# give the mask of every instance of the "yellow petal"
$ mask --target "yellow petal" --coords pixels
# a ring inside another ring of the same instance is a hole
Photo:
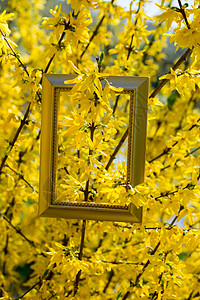
[[[71,60],[68,60],[68,62],[72,68],[75,72],[76,73],[80,75],[81,75],[81,71],[75,66]]]

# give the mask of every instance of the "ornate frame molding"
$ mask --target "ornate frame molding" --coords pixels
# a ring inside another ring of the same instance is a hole
[[[115,204],[87,202],[64,202],[56,200],[56,183],[57,161],[57,141],[58,107],[60,92],[65,92],[70,90],[73,85],[66,85],[63,81],[73,79],[77,75],[44,74],[42,84],[43,88],[42,93],[42,116],[41,139],[40,164],[39,210],[39,216],[56,217],[74,219],[88,219],[104,221],[119,221],[137,223],[141,223],[142,219],[142,207],[138,208],[132,203],[127,206]],[[147,114],[148,100],[149,78],[145,77],[119,76],[109,76],[105,78],[115,87],[122,87],[125,94],[130,94],[128,138],[127,173],[127,180],[132,186],[136,186],[144,181],[145,152],[146,144],[146,136]],[[101,84],[104,85],[104,80]]]

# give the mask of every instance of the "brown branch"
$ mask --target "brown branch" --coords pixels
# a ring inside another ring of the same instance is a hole
[[[152,159],[147,162],[151,163],[164,155],[168,154],[171,149],[178,144],[178,141],[177,141],[170,147],[168,147],[164,149],[161,153]],[[198,125],[196,124],[194,124],[187,130],[190,131]],[[197,121],[198,122],[200,121],[200,117]],[[198,147],[195,151],[200,148]],[[187,157],[187,156],[188,155],[184,156]],[[190,153],[189,154],[190,156]]]
[[[177,189],[173,191],[169,191],[160,195],[160,196],[154,198],[154,200],[157,200],[163,197],[168,197],[166,196],[172,195],[178,192],[179,192],[180,189]],[[189,189],[187,188],[195,187],[195,185],[189,183],[184,187],[183,186],[182,190]]]
[[[188,57],[192,52],[192,51],[189,47],[185,52],[178,60],[171,69],[176,70]],[[149,97],[150,98],[154,98],[160,91],[167,82],[169,82],[169,79],[165,79],[161,80],[159,84],[155,90],[153,91]],[[171,72],[167,73],[170,74],[170,73]]]
[[[127,62],[129,58],[131,53],[134,48],[132,45],[133,42],[134,32],[131,37],[131,39],[129,47],[126,49],[128,49],[127,60]],[[141,2],[144,0],[140,0],[139,3],[138,8],[136,12],[136,17],[139,12],[141,7]],[[138,17],[137,16],[134,24],[134,26],[136,26],[138,21]]]
[[[197,122],[196,124],[193,124],[189,129],[190,132],[194,127],[198,126]],[[200,117],[197,121],[198,123],[200,121]]]
[[[113,153],[110,157],[109,161],[106,166],[105,168],[107,171],[113,161],[120,148],[127,137],[128,135],[128,128],[116,147]],[[186,51],[178,60],[171,69],[176,70],[182,63],[192,52],[192,50],[188,48]],[[153,91],[149,97],[150,98],[154,98],[168,81],[170,80],[168,79],[163,79],[154,91]],[[167,148],[165,149],[164,149],[162,153],[161,153],[157,156],[148,162],[150,163],[157,159],[166,154],[168,154],[171,149],[172,148]],[[171,146],[173,147],[179,142],[175,142],[174,145]],[[192,128],[196,126],[194,124]]]
[[[13,55],[18,61],[20,65],[23,69],[24,70],[28,77],[30,77],[30,75],[28,71],[27,72],[27,68],[26,66],[21,60],[19,56],[19,52],[18,54],[16,53],[6,37],[6,36],[0,28],[0,33],[1,33],[8,46],[11,50]],[[41,101],[41,97],[39,93],[38,92],[37,90],[37,95],[40,101]]]
[[[154,44],[156,34],[154,33],[152,37],[151,38],[150,42],[148,43],[147,48],[143,54],[142,60],[143,64],[145,64],[148,54],[148,52],[153,45],[153,42]],[[163,22],[159,23],[157,27],[156,27],[154,31],[155,33],[156,29],[161,27],[162,23]]]
[[[16,299],[16,300],[20,300],[21,299],[25,297],[23,296],[25,296],[38,285],[41,285],[42,284],[42,280],[41,277],[37,283],[36,283],[31,287],[21,296],[17,298]]]
[[[22,67],[24,71],[25,71],[28,76],[29,77],[30,77],[29,72],[28,74],[27,68],[20,59],[19,56],[19,54],[16,54],[16,53],[7,39],[6,36],[0,28],[0,31],[9,48],[11,49],[13,55],[18,61]]]
[[[82,260],[83,254],[84,241],[85,237],[86,221],[87,220],[83,220],[82,229],[81,242],[80,246],[79,257],[78,255],[79,260]],[[78,291],[78,287],[80,279],[81,274],[81,270],[79,270],[76,276],[76,278],[74,286],[74,297]]]
[[[158,293],[159,292],[155,291],[152,297],[152,300],[156,300],[158,297]],[[159,275],[158,279],[159,278],[158,283],[160,286],[161,282],[163,276],[163,272]],[[163,294],[164,293],[164,289],[162,286],[162,290],[161,293]]]
[[[25,296],[38,285],[42,285],[42,283],[44,279],[47,280],[51,280],[52,276],[52,271],[49,272],[48,268],[40,278],[39,276],[39,281],[37,282],[31,287],[21,296],[17,298],[16,299],[16,300],[20,300],[21,299]],[[57,294],[53,293],[48,300],[52,299],[54,295],[55,296]]]
[[[49,299],[48,297],[48,300],[52,299],[56,294],[54,292],[50,297]]]
[[[74,28],[70,25],[70,21],[68,22],[64,21],[63,26],[64,24],[64,31],[63,31],[61,36],[58,42],[58,46],[61,46],[61,44],[66,34],[66,30]],[[50,59],[44,71],[44,73],[47,73],[54,58],[55,58],[55,54],[57,53],[54,53]],[[42,78],[40,81],[40,85],[42,82]]]
[[[184,157],[185,158],[191,155],[200,149],[200,146],[187,153]],[[168,165],[164,167],[159,170],[163,171],[171,166],[172,165]]]
[[[81,60],[83,56],[86,52],[92,41],[97,34],[97,33],[99,29],[102,24],[105,17],[105,15],[103,15],[96,27],[88,43],[82,53],[80,57]]]
[[[182,205],[180,205],[180,208],[177,214],[172,221],[168,227],[168,229],[171,229],[176,221],[178,217],[180,212],[184,209],[184,206]]]
[[[9,143],[10,147],[9,151],[3,158],[0,167],[0,175],[2,172],[2,170],[7,160],[8,156],[15,144],[24,126],[27,122],[28,117],[31,110],[31,103],[29,103],[27,109],[19,127],[12,141]],[[17,55],[4,34],[0,28],[0,31],[4,39],[10,48],[14,56],[16,57],[20,64],[21,65],[28,76],[29,78],[30,76],[30,75],[27,70],[26,66],[23,64],[18,55]],[[55,56],[55,54],[54,54],[49,61],[46,67],[44,73],[48,72],[50,66]],[[62,34],[58,43],[60,45],[62,41],[65,36],[65,30]],[[65,25],[65,29],[66,31],[67,26],[71,26],[67,23]],[[40,102],[41,100],[41,98],[38,92],[37,93],[37,97],[38,95]],[[41,77],[40,84],[42,83],[42,79]]]
[[[148,259],[141,271],[136,277],[135,283],[134,283],[130,286],[133,287],[137,286],[137,284],[138,284],[141,277],[149,265],[150,264],[150,260]],[[175,216],[175,217],[170,224],[169,223],[168,229],[171,229],[176,221],[180,212],[184,209],[184,206],[181,205],[179,210],[177,216]],[[157,251],[161,243],[160,241],[159,241],[153,250],[154,251],[151,251],[150,255],[154,255]],[[123,300],[127,299],[130,296],[131,292],[129,291],[128,290],[122,299]]]
[[[194,289],[186,299],[187,300],[191,300],[194,292]]]
[[[112,268],[111,271],[109,273],[108,280],[104,288],[103,293],[106,293],[106,291],[110,284],[114,275],[114,272]]]
[[[188,29],[190,29],[190,25],[186,16],[185,11],[185,10],[182,5],[181,0],[178,0],[178,2],[180,9],[179,10],[182,15],[184,19]]]
[[[23,128],[27,123],[27,121],[29,114],[31,110],[31,103],[29,103],[24,116],[22,120],[21,121],[20,125],[17,130],[17,132],[16,132],[14,137],[10,143],[9,141],[9,152],[6,154],[5,155],[2,160],[0,167],[0,175],[2,172],[2,170],[6,162],[9,155],[9,154],[13,148]]]
[[[65,23],[65,28],[58,42],[59,47],[60,46],[63,39],[64,39],[66,32],[64,32],[68,29],[67,24],[69,27],[69,24],[67,23]],[[56,53],[54,53],[53,56],[52,56],[47,64],[46,69],[45,67],[44,73],[47,73],[50,67],[51,63],[52,63]],[[40,81],[40,85],[42,82],[42,78]]]
[[[35,247],[35,243],[24,235],[21,230],[22,229],[20,229],[12,224],[10,220],[1,212],[0,211],[0,215],[12,228],[26,240],[31,246]],[[42,251],[40,254],[44,257],[46,257],[46,253],[45,255]]]
[[[112,115],[114,115],[117,108],[118,103],[120,96],[121,95],[117,95],[115,101],[113,108],[113,112]]]
[[[9,240],[9,236],[7,233],[6,238],[6,243],[3,249],[4,255],[7,255],[8,253],[8,246]],[[5,277],[6,275],[6,258],[3,263],[2,269],[2,273]]]
[[[93,32],[92,36],[90,38],[88,43],[80,56],[80,58],[81,60],[83,56],[86,52],[92,41],[97,34],[99,29],[102,24],[105,17],[105,15],[103,15],[99,22],[96,26],[95,30]],[[113,4],[115,0],[112,0],[111,3],[112,4]]]
[[[7,164],[5,164],[5,167],[9,168],[9,169],[15,173],[15,174],[19,176],[19,179],[21,179],[32,189],[33,189],[34,192],[38,193],[38,191],[34,188],[32,184],[31,184],[25,179],[23,174],[18,172],[12,168]]]
[[[12,228],[26,240],[31,246],[35,246],[34,242],[27,238],[21,231],[22,230],[12,224],[10,220],[1,212],[0,211],[0,215]]]
[[[18,128],[16,133],[12,141],[10,142],[9,143],[10,148],[8,153],[3,157],[0,167],[0,175],[2,172],[2,170],[5,164],[8,157],[8,155],[11,151],[15,144],[24,126],[27,122],[28,117],[31,109],[31,103],[29,103],[23,118],[21,121],[19,128]],[[0,31],[9,48],[10,48],[14,56],[19,62],[23,69],[26,73],[29,78],[30,76],[30,75],[28,71],[27,72],[27,68],[20,59],[19,57],[14,50],[7,39],[6,36],[0,28]],[[40,96],[37,92],[37,94],[40,100]]]
[[[173,147],[168,147],[164,149],[161,153],[149,161],[147,162],[151,163],[156,160],[163,156],[164,155],[168,154],[169,152],[178,142],[177,141],[171,146]]]
[[[120,149],[122,145],[126,139],[128,135],[128,127],[125,132],[119,142],[114,151],[110,157],[110,158],[105,168],[107,170],[108,170],[111,164],[115,158],[115,157]]]
[[[82,229],[81,242],[80,246],[79,257],[78,255],[79,260],[82,260],[83,252],[84,243],[85,235],[86,224],[86,220],[83,220]],[[80,279],[81,274],[81,270],[79,270],[76,276],[76,278],[74,286],[74,296],[75,296],[78,290],[78,287]],[[84,201],[88,201],[89,191],[89,178],[86,183],[86,185],[84,193]],[[89,128],[90,130],[90,138],[92,142],[94,139],[94,132],[96,128],[93,120],[92,123]],[[89,158],[92,154],[93,152],[90,148],[89,151]],[[95,97],[96,99],[96,94]]]

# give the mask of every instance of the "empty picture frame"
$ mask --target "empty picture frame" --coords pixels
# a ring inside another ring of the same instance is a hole
[[[97,220],[104,221],[118,221],[136,223],[141,223],[142,219],[142,207],[138,208],[132,203],[127,206],[116,203],[104,203],[72,201],[69,199],[63,199],[57,194],[58,142],[58,128],[60,104],[60,97],[61,93],[69,92],[72,88],[74,84],[66,84],[66,80],[74,79],[77,75],[51,74],[44,74],[42,85],[42,114],[41,137],[40,160],[39,208],[39,215],[43,217],[52,217],[72,219]],[[134,186],[138,185],[144,181],[145,154],[146,143],[147,110],[148,104],[149,82],[149,77],[117,76],[109,76],[105,78],[111,85],[117,88],[123,88],[123,94],[127,94],[130,98],[129,103],[129,122],[124,134],[121,138],[125,140],[128,135],[127,164],[127,182]],[[102,87],[105,83],[105,80],[102,80]]]

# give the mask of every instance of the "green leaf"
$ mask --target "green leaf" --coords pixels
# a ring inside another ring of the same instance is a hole
[[[47,269],[43,274],[41,279],[43,280],[45,278],[49,271],[49,269]]]
[[[171,94],[167,99],[168,106],[169,110],[172,110],[173,106],[175,103],[177,99],[177,95],[175,94]]]
[[[191,252],[183,252],[178,255],[179,259],[179,260],[184,261],[191,255]]]
[[[122,294],[122,291],[118,292],[118,294],[116,300],[119,300]]]
[[[102,64],[104,57],[104,53],[102,52],[100,56],[99,63]]]

